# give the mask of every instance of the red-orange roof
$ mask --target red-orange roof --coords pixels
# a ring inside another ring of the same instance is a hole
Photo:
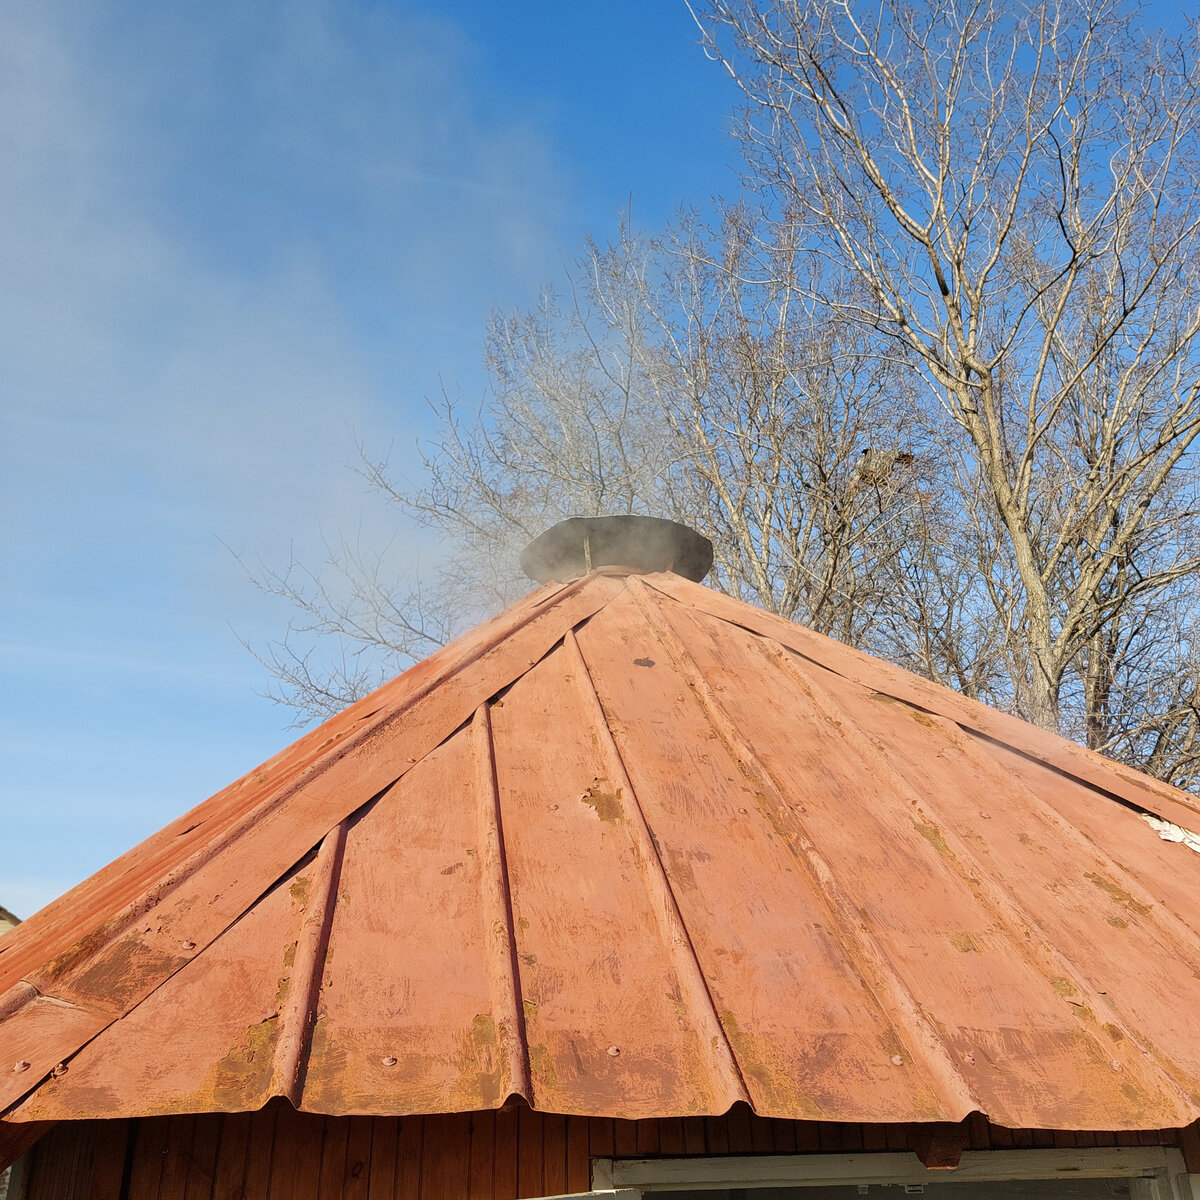
[[[516,1093],[541,1111],[633,1117],[720,1113],[741,1098],[764,1116],[867,1122],[957,1120],[977,1109],[1004,1126],[1110,1130],[1184,1126],[1200,1113],[1200,854],[1159,837],[1140,812],[1196,831],[1200,812],[1191,797],[888,665],[676,576],[596,572],[568,585],[551,584],[336,717],[66,895],[0,940],[0,1103],[10,1121],[252,1109],[276,1094],[321,1113],[430,1113],[494,1108]]]

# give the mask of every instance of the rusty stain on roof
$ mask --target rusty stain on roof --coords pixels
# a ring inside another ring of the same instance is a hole
[[[1200,855],[1159,837],[1141,813],[1189,832],[1200,828],[1193,798],[865,655],[668,573],[633,576],[602,570],[566,585],[550,584],[305,737],[43,910],[0,940],[0,1106],[13,1121],[257,1109],[274,1095],[321,1114],[409,1114],[494,1109],[516,1094],[541,1111],[631,1118],[722,1113],[740,1099],[764,1116],[858,1122],[957,1121],[975,1110],[1008,1127],[1112,1130],[1181,1127],[1200,1117]]]

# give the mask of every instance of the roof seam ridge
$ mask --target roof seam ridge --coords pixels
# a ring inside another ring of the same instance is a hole
[[[514,622],[494,631],[483,643],[438,671],[399,704],[377,710],[383,714],[376,720],[366,720],[326,754],[320,756],[287,781],[280,792],[271,792],[242,812],[212,838],[198,846],[177,866],[169,869],[142,889],[107,921],[96,928],[107,928],[106,942],[115,941],[143,916],[163,902],[194,874],[265,817],[315,782],[332,767],[360,748],[365,742],[382,731],[436,689],[484,657],[514,633],[529,624],[566,596],[581,590],[587,577],[559,587],[526,611]],[[234,784],[217,793],[211,800],[229,793]],[[47,964],[42,963],[28,973],[34,976]],[[623,590],[623,586],[602,607]],[[239,783],[254,773],[250,771]]]
[[[1029,914],[1021,900],[1009,892],[953,827],[932,811],[928,798],[910,785],[907,779],[884,758],[883,766],[890,774],[890,783],[897,793],[915,802],[918,813],[938,818],[937,833],[953,840],[952,853],[966,865],[977,885],[976,897],[991,917],[1010,927],[1021,927],[1035,934],[1037,950],[1030,946],[1026,938],[1013,938],[1014,950],[1041,975],[1047,966],[1082,985],[1090,976],[1044,936],[1041,925]],[[994,779],[997,770],[1031,800],[1059,831],[1087,843],[1088,854],[1112,861],[1081,832],[1050,807],[1029,787],[995,760],[972,753],[973,764]],[[1151,1047],[1114,1009],[1114,1022],[1131,1042],[1156,1062],[1187,1107],[1192,1101],[1185,1088],[1176,1080]],[[798,671],[786,649],[773,639],[763,637],[762,641],[797,683],[809,690],[815,685]],[[867,733],[847,708],[838,704],[839,720],[861,742],[869,741]],[[935,712],[929,715],[964,734],[968,747],[977,743],[972,731],[962,728],[956,721]],[[1081,1026],[1103,1055],[1111,1057],[1112,1047],[1104,1043],[1086,1024]],[[1100,991],[1089,984],[1082,990]]]
[[[10,986],[0,997],[0,1036],[4,1032],[2,1028],[3,1023],[39,1000],[50,1000],[106,1019],[100,1030],[86,1038],[84,1046],[111,1024],[114,1018],[97,1010],[88,1010],[47,994],[29,980],[21,979]],[[26,1086],[0,1107],[0,1119],[4,1119],[53,1076],[50,1071],[45,1071],[28,1080]],[[62,1061],[68,1061],[71,1056],[67,1055]]]
[[[313,902],[301,925],[286,997],[279,1013],[279,1028],[275,1046],[269,1095],[286,1095],[297,1107],[303,1083],[321,989],[343,860],[348,827],[351,817],[347,816],[322,838],[314,863]]]
[[[314,749],[309,744],[329,722],[311,730],[223,788],[192,807],[56,899],[18,927],[21,938],[9,937],[12,947],[0,942],[0,957],[23,946],[22,939],[41,939],[56,935],[64,928],[71,928],[72,909],[86,903],[94,908],[103,902],[107,893],[127,891],[132,877],[135,899],[144,897],[165,878],[163,863],[169,863],[175,842],[204,826],[216,826],[205,831],[190,854],[201,853],[207,846],[216,846],[215,854],[223,848],[217,841],[259,808],[266,790],[265,781],[278,774],[289,784],[306,782],[306,773],[325,755],[332,754],[334,741],[339,748],[350,745],[361,723],[383,711],[383,704],[356,718],[348,730],[336,734]],[[365,701],[359,701],[333,719],[337,721]],[[147,874],[146,862],[161,864]],[[122,871],[111,876],[107,873],[123,863]],[[33,923],[44,916],[48,918],[42,926]],[[144,883],[136,884],[137,875],[145,875]]]
[[[1141,816],[1149,815],[1159,820],[1171,820],[1163,816],[1162,809],[1154,808],[1107,788],[1082,774],[1030,752],[1011,742],[987,732],[976,725],[926,708],[925,711],[953,723],[975,741],[999,747],[1058,775],[1081,785],[1123,808]],[[1114,760],[1104,759],[1115,768],[1125,766]],[[1147,775],[1148,780],[1170,787],[1161,781]],[[896,697],[897,702],[910,704],[901,697]],[[1183,793],[1183,800],[1196,799]],[[1200,814],[1193,814],[1193,821],[1200,819]],[[1088,749],[1073,743],[1079,749]]]
[[[2,1023],[26,1004],[40,999],[49,1000],[83,1011],[95,1013],[106,1018],[103,1024],[62,1057],[62,1061],[68,1063],[111,1028],[127,1017],[148,1001],[162,988],[171,982],[194,958],[182,963],[161,979],[147,992],[125,1010],[119,1013],[87,1007],[62,1000],[50,993],[44,992],[37,986],[25,980],[19,982],[31,989],[33,994],[28,995],[10,1010],[0,1011],[0,1033],[3,1033]],[[51,1077],[47,1075],[30,1083],[29,1087],[5,1108],[0,1111],[0,1119],[23,1104]],[[260,902],[264,897],[277,888],[286,879],[291,867],[270,883],[266,889],[247,906],[247,912]],[[319,853],[327,838],[343,825],[347,827],[354,816],[379,796],[375,796],[351,813],[318,843],[317,849]],[[206,949],[226,934],[241,918],[237,917],[210,939],[202,949]],[[269,1096],[278,1094],[268,1088]],[[335,880],[332,887],[336,889],[337,881]],[[272,1080],[276,1072],[272,1069]],[[275,1047],[278,1054],[278,1040]],[[293,974],[297,973],[293,964]],[[297,948],[297,959],[300,954]]]
[[[563,598],[583,589],[586,577],[555,590],[510,625],[506,625],[469,654],[443,669],[408,697],[401,706],[392,708],[381,718],[354,732],[336,747],[336,753],[310,764],[297,776],[288,781],[280,792],[270,794],[250,807],[211,840],[197,847],[180,863],[143,888],[116,913],[92,928],[94,932],[104,931],[103,946],[111,946],[148,913],[156,909],[195,874],[266,817],[320,779],[327,772],[446,681],[472,666],[515,632],[536,620]],[[45,960],[26,973],[30,980],[38,980],[48,964]],[[173,970],[136,1002],[140,1002],[175,974]],[[626,587],[624,581],[600,607],[604,607]],[[49,981],[42,980],[35,985],[44,992]],[[76,945],[92,944],[92,937],[81,939]],[[58,974],[70,969],[69,964],[60,964]],[[397,779],[407,772],[407,766],[400,771]],[[517,671],[512,678],[518,678],[522,671]],[[76,1054],[82,1045],[70,1052]]]
[[[1054,742],[1040,751],[1053,757],[1035,759],[1057,772],[1097,790],[1132,809],[1162,816],[1162,812],[1093,780],[1092,773],[1107,772],[1135,791],[1172,804],[1178,804],[1195,819],[1200,813],[1195,796],[1057,734],[928,679],[885,659],[872,657],[864,651],[775,614],[676,576],[643,576],[638,580],[667,598],[680,602],[676,591],[699,598],[712,597],[711,602],[692,605],[715,619],[731,624],[761,638],[774,639],[776,635],[764,632],[763,626],[782,626],[804,638],[829,642],[838,652],[862,661],[858,665],[883,673],[880,681],[868,683],[848,671],[839,669],[795,645],[780,639],[787,652],[856,685],[893,696],[898,701],[954,722],[974,734],[1032,758],[1007,736],[1018,731],[986,732],[990,720],[1027,729],[1034,738]],[[936,703],[937,696],[926,697],[924,702],[913,699],[913,692],[927,690],[946,693],[962,711],[955,716]],[[719,611],[720,605],[735,605],[747,611],[748,620]],[[889,688],[911,680],[898,694]]]
[[[1140,877],[1110,855],[1080,828],[1068,820],[1051,805],[1047,804],[1036,791],[996,759],[986,756],[972,756],[973,760],[998,767],[1006,780],[1010,779],[1056,828],[1083,845],[1086,851],[1115,868],[1135,887],[1141,890],[1144,886]],[[1142,891],[1165,916],[1160,919],[1169,925],[1174,939],[1178,944],[1177,950],[1200,978],[1200,958],[1193,953],[1197,932],[1190,927],[1164,903],[1152,894]],[[970,729],[963,729],[968,745],[976,747],[982,743],[1001,747],[1041,766],[1048,767],[1042,760],[1031,759],[1014,748],[977,733]],[[1121,806],[1141,817],[1158,815],[1116,798]],[[1074,780],[1093,791],[1102,791],[1082,780]]]
[[[498,1034],[503,1042],[498,1048],[506,1057],[509,1092],[523,1095],[532,1108],[535,1102],[517,951],[516,932],[508,870],[489,704],[486,700],[477,708],[471,722],[476,761],[477,817],[480,840],[486,927],[487,969]]]
[[[1142,888],[1140,879],[1108,854],[1081,830],[1043,802],[1035,791],[1010,772],[1003,770],[1003,764],[997,764],[1003,772],[1058,830],[1084,844],[1086,852],[1118,870],[1135,887]],[[1194,1098],[1184,1083],[1176,1078],[1173,1071],[1153,1044],[1145,1039],[1131,1023],[1114,1007],[1111,1011],[1110,1023],[1116,1026],[1140,1051],[1154,1062],[1175,1090],[1177,1099],[1183,1102],[1182,1112],[1186,1113],[1194,1103]],[[1194,933],[1159,899],[1151,895],[1153,906],[1166,916],[1156,918],[1169,926],[1175,951],[1196,973],[1200,964],[1188,949],[1195,939]],[[1091,981],[1089,973],[1043,936],[1041,941],[1049,955],[1063,970],[1081,981],[1087,981],[1089,990],[1099,994],[1101,990]],[[1030,926],[1040,930],[1040,926],[1026,915],[1024,905],[995,881],[996,888]],[[1104,1053],[1112,1055],[1112,1046],[1103,1042],[1096,1033],[1084,1025],[1092,1040]],[[971,730],[966,730],[968,745],[979,742]],[[977,861],[969,852],[966,856],[973,863]],[[1182,937],[1178,927],[1183,926]],[[982,759],[985,764],[992,760]]]
[[[30,1002],[43,994],[35,984],[21,977],[0,995],[0,1022],[5,1021],[23,1008]]]
[[[488,671],[479,665],[509,638],[530,626],[552,620],[557,606],[565,606],[564,619],[572,629],[580,620],[575,609],[586,608],[588,615],[604,607],[625,589],[625,581],[586,578],[556,589],[522,612],[516,621],[497,624],[486,636],[411,692],[404,702],[337,745],[337,753],[310,765],[302,774],[288,779],[279,792],[265,796],[209,842],[196,848],[180,863],[137,892],[117,912],[93,925],[89,917],[85,935],[59,959],[44,960],[26,973],[29,985],[52,993],[54,980],[78,976],[82,962],[113,953],[122,938],[138,940],[133,927],[178,892],[181,886],[220,855],[258,823],[273,819],[295,796],[311,788],[328,788],[328,772],[371,745],[369,741],[443,684],[465,672]],[[252,907],[258,897],[251,897],[241,911],[230,916],[185,959],[178,960],[162,975],[156,973],[148,988],[119,1013],[110,1013],[99,1028],[80,1038],[63,1035],[54,1055],[66,1062],[111,1025],[157,991]],[[40,1082],[13,1093],[11,1081],[0,1093],[5,1105],[21,1102]],[[408,771],[416,759],[410,757],[384,785],[384,791]],[[349,812],[340,807],[336,814],[346,821],[363,805],[355,803]],[[524,663],[511,666],[510,683],[528,669]],[[267,890],[295,864],[296,858],[271,879]],[[17,1009],[24,1007],[28,998],[18,995],[10,998]],[[561,639],[558,622],[551,623],[554,644]],[[58,961],[52,980],[44,977],[47,967]],[[469,720],[478,698],[461,719]]]
[[[929,1078],[940,1100],[952,1111],[983,1111],[983,1105],[958,1070],[913,995],[891,966],[888,956],[869,933],[854,918],[854,908],[825,859],[801,828],[791,837],[807,867],[817,895],[827,899],[826,908],[835,924],[842,929],[846,944],[854,947],[876,977],[876,981],[862,980],[871,992],[877,985],[886,989],[895,1005],[921,1033],[921,1047],[925,1055],[912,1054],[913,1064]],[[634,591],[634,596],[656,636],[681,669],[718,737],[737,762],[770,791],[777,805],[787,807],[783,788],[751,747],[709,685],[684,644],[662,614],[652,611],[650,599]],[[895,1031],[895,1025],[881,1004],[883,1018]],[[896,1035],[905,1040],[900,1030]]]
[[[720,1017],[716,1003],[680,909],[656,843],[625,766],[624,760],[607,719],[589,667],[572,629],[563,641],[575,663],[578,685],[586,706],[592,710],[595,723],[610,760],[610,767],[619,778],[632,802],[636,815],[633,834],[641,842],[640,855],[651,868],[642,877],[656,881],[658,896],[652,896],[652,908],[676,960],[682,960],[681,983],[686,982],[695,1002],[699,1002],[707,1017],[707,1037],[723,1045],[726,1059],[739,1099],[754,1107],[741,1066]]]

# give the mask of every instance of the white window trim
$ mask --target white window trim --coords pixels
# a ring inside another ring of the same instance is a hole
[[[700,1158],[592,1159],[592,1191],[579,1196],[638,1199],[666,1190],[819,1186],[825,1184],[921,1184],[936,1181],[999,1181],[1007,1179],[1088,1178],[1129,1178],[1134,1181],[1131,1200],[1200,1200],[1200,1175],[1187,1175],[1181,1151],[1166,1146],[1068,1149],[965,1151],[957,1169],[926,1169],[912,1152],[823,1155],[732,1156]]]
[[[585,1193],[575,1193],[536,1198],[538,1200],[640,1200],[643,1195],[640,1189],[604,1189],[589,1191]]]

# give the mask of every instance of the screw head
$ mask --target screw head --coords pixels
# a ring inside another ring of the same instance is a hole
[[[619,1047],[614,1045],[612,1045],[607,1048],[607,1054],[612,1057],[620,1056],[621,1051]]]
[[[893,1055],[891,1059],[892,1064],[896,1066],[904,1066],[904,1059],[899,1055]]]
[[[395,1056],[389,1055],[382,1057],[381,1064],[387,1067],[392,1067],[396,1065],[398,1060]]]
[[[180,942],[181,948],[187,952],[196,948],[196,943],[189,939],[185,939]]]

